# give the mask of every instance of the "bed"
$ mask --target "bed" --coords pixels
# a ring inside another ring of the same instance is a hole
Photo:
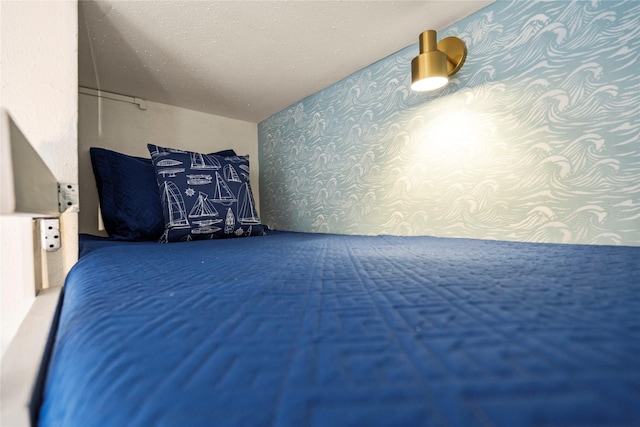
[[[427,237],[355,236],[269,231],[262,236],[169,243],[119,241],[88,236],[81,237],[81,258],[67,278],[39,413],[39,426],[541,426],[640,426],[640,247],[567,245]]]

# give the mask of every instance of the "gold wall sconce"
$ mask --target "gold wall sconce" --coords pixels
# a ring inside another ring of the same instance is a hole
[[[412,72],[412,82],[411,89],[417,91],[427,91],[437,89],[447,84],[450,76],[454,75],[462,66],[465,61],[467,53],[466,47],[463,41],[456,37],[447,37],[436,44],[436,31],[432,30],[427,30],[420,34],[419,39],[420,54],[412,60],[411,64]]]

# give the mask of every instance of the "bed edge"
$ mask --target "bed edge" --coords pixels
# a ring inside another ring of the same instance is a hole
[[[51,344],[62,287],[47,288],[39,293],[27,315],[21,324],[16,335],[10,344],[0,362],[0,425],[20,427],[34,425],[37,418],[37,411],[42,389],[42,384],[46,370],[47,355]]]

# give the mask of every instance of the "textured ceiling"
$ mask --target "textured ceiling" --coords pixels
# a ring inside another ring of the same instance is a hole
[[[417,41],[419,33],[427,29],[441,29],[489,4],[492,0],[449,1],[147,1],[81,0],[79,6],[79,86],[95,88],[227,117],[257,122],[367,66]]]

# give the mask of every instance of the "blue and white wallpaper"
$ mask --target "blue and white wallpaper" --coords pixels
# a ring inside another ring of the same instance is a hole
[[[640,1],[499,1],[438,33],[439,39],[452,35],[462,38],[468,49],[467,62],[443,90],[424,93],[410,91],[410,61],[418,52],[417,44],[402,50],[293,105],[259,123],[260,194],[262,222],[281,230],[354,234],[425,235],[547,242],[640,245]]]

